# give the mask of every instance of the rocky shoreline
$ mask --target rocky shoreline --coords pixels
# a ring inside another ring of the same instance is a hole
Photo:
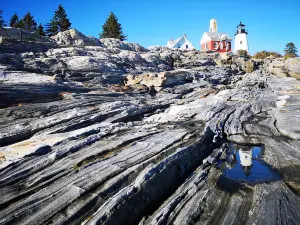
[[[223,55],[193,51],[172,50],[162,47],[144,48],[136,44],[121,42],[114,39],[102,39],[98,42],[83,36],[80,32],[72,30],[58,35],[50,47],[45,43],[19,42],[2,44],[0,56],[0,192],[0,224],[190,224],[298,224],[300,220],[300,172],[299,168],[300,152],[300,81],[296,79],[299,72],[299,60],[270,59],[262,61],[254,61],[229,54]],[[248,146],[264,146],[262,160],[278,173],[282,179],[270,182],[246,183],[222,176],[222,170],[217,165],[220,159],[225,159],[230,143]],[[284,76],[280,75],[272,68],[284,68]],[[28,45],[38,47],[28,52]],[[19,53],[12,53],[16,45]]]

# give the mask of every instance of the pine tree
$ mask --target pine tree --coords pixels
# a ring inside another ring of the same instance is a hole
[[[41,36],[45,36],[44,28],[43,28],[42,24],[38,24],[40,25],[37,27],[36,33]]]
[[[15,27],[15,25],[19,22],[19,18],[17,14],[16,13],[11,17],[9,25],[11,27]]]
[[[120,23],[118,22],[118,18],[115,16],[113,12],[111,12],[108,18],[102,27],[103,30],[101,34],[100,33],[100,38],[115,38],[120,40],[123,41],[127,39],[127,36],[123,34],[122,27]]]
[[[37,24],[33,18],[33,17],[30,13],[29,11],[24,17],[23,19],[24,25],[24,29],[25,29],[31,32],[35,31],[36,29]]]
[[[64,31],[68,30],[71,26],[71,24],[68,18],[67,19],[67,15],[65,11],[65,10],[61,4],[57,7],[59,8],[55,11],[54,19],[57,23],[59,28],[59,31]]]
[[[51,20],[46,26],[46,33],[49,37],[52,36],[56,35],[58,33],[59,29],[57,22],[53,20]]]
[[[20,28],[25,29],[25,24],[23,19],[21,19],[13,26],[16,28]]]
[[[71,24],[64,9],[62,5],[59,5],[57,10],[56,10],[53,18],[46,26],[46,34],[49,36],[53,36],[57,34],[57,33],[61,31],[65,31],[69,29],[71,25]]]
[[[2,12],[4,11],[0,10],[0,27],[1,29],[4,25],[5,26],[2,14]]]
[[[298,52],[296,47],[294,43],[291,42],[287,44],[285,50],[284,48],[285,54],[285,56],[292,57],[296,57],[298,56],[297,53]]]

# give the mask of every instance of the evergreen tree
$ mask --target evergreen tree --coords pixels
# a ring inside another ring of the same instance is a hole
[[[57,34],[57,33],[61,31],[65,31],[69,29],[71,25],[66,13],[65,10],[62,5],[59,5],[57,10],[56,10],[53,18],[46,26],[46,34],[49,36],[53,36]]]
[[[21,19],[13,26],[16,28],[20,28],[25,29],[25,24],[23,19]]]
[[[2,14],[2,12],[4,11],[0,10],[0,27],[1,29],[4,25],[5,26]]]
[[[123,34],[122,28],[120,22],[119,24],[117,17],[113,14],[115,13],[111,12],[108,18],[102,27],[103,30],[101,34],[100,33],[100,38],[114,38],[118,39],[122,41],[127,39],[127,36]]]
[[[36,30],[36,33],[41,36],[45,36],[44,28],[43,28],[42,24],[39,24],[39,25]]]
[[[32,32],[36,30],[37,23],[34,21],[33,17],[30,13],[29,11],[24,17],[23,19],[24,25],[24,29],[28,30],[28,31]]]
[[[17,14],[16,13],[11,17],[9,25],[11,27],[15,27],[15,25],[19,22],[19,18]]]
[[[58,33],[59,29],[57,22],[53,20],[51,20],[50,23],[49,22],[46,26],[46,33],[49,37],[52,36],[56,35]]]
[[[291,42],[287,44],[285,50],[284,48],[285,54],[285,56],[293,57],[297,57],[298,56],[297,53],[298,52],[296,47],[294,43]]]
[[[65,10],[61,4],[57,7],[59,8],[55,11],[54,20],[55,21],[56,21],[59,28],[59,31],[64,31],[68,30],[71,26],[71,24],[68,18],[67,19],[67,15],[65,11]]]

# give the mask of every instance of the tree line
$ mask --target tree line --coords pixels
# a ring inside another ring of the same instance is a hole
[[[20,28],[25,29],[31,32],[35,32],[40,35],[43,36],[52,36],[57,34],[58,32],[68,30],[71,26],[70,20],[67,17],[65,10],[61,4],[60,4],[54,14],[53,18],[50,22],[46,24],[46,28],[44,30],[44,26],[40,23],[38,26],[33,16],[30,12],[26,13],[23,18],[18,18],[20,17],[16,14],[18,13],[13,14],[9,21],[9,26],[15,28]],[[2,15],[2,10],[0,10],[0,27],[2,27],[6,25],[4,22]]]
[[[70,29],[71,23],[67,16],[66,12],[63,6],[60,4],[54,14],[53,18],[47,23],[45,28],[40,22],[38,26],[37,23],[34,19],[32,14],[29,11],[22,19],[18,17],[17,13],[13,14],[9,21],[9,26],[15,28],[20,28],[25,29],[31,32],[35,32],[42,36],[53,36],[60,32]],[[114,38],[118,39],[122,41],[127,39],[127,36],[123,32],[121,24],[118,21],[118,19],[112,11],[102,27],[102,31],[99,35],[99,38]],[[2,10],[0,10],[0,28],[6,25],[3,19],[2,14]]]

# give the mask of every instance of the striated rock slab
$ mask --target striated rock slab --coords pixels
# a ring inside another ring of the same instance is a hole
[[[255,71],[245,73],[247,60],[231,55],[220,56],[216,53],[202,53],[198,51],[181,51],[160,47],[145,49],[138,45],[123,42],[113,39],[104,39],[101,46],[73,46],[37,48],[31,51],[10,52],[20,45],[7,45],[0,55],[1,90],[0,129],[0,224],[159,224],[299,224],[300,162],[299,115],[300,85],[297,79],[289,77],[281,78],[269,73],[270,62],[250,62],[249,66]],[[257,160],[268,169],[276,172],[276,179],[266,184],[264,180],[248,181],[261,170],[254,165]],[[253,164],[248,168],[238,155],[240,150],[251,148],[248,155]],[[245,178],[226,177],[224,171],[237,169],[238,176]],[[81,44],[80,38],[66,35],[71,44]],[[273,68],[284,68],[280,62]],[[261,150],[258,158],[256,148]],[[122,81],[126,77],[126,87]],[[152,85],[156,90],[153,94]]]

